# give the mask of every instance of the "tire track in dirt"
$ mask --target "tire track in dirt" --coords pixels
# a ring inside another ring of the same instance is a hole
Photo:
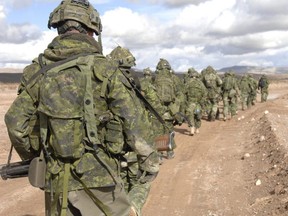
[[[182,134],[176,133],[176,139],[177,147],[175,151],[177,156],[172,160],[166,160],[162,166],[155,184],[158,187],[152,187],[150,196],[143,212],[143,216],[157,215],[161,216],[188,215],[196,216],[207,215],[239,215],[239,212],[243,212],[245,206],[241,209],[233,209],[233,203],[228,204],[232,196],[232,200],[240,203],[247,202],[244,185],[239,184],[243,181],[241,156],[243,153],[242,144],[237,140],[243,140],[245,121],[238,121],[236,118],[229,121],[219,121],[211,122],[203,121],[200,133],[192,137],[182,133],[188,128],[187,125],[176,127],[176,131],[180,131]],[[243,194],[238,194],[236,198],[232,193],[235,187],[239,192],[239,187],[243,187]],[[156,208],[158,212],[153,212]],[[229,214],[232,212],[236,214]]]

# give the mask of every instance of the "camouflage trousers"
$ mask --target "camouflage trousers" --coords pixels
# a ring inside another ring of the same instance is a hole
[[[261,102],[266,102],[268,97],[268,90],[266,90],[262,89],[261,92]]]
[[[97,198],[110,210],[112,216],[120,216],[118,215],[129,216],[131,209],[131,205],[128,198],[126,193],[122,185],[117,184],[116,186],[108,187],[94,188],[89,190]],[[105,216],[102,210],[95,204],[87,193],[83,190],[79,190],[75,191],[70,191],[68,194],[68,207],[66,213],[67,216],[91,216],[95,215],[100,216]],[[56,212],[51,212],[51,197],[49,192],[45,192],[45,210],[46,216],[56,216],[60,215],[61,209],[61,200],[62,200],[61,196],[57,204],[57,208]]]
[[[213,121],[216,119],[216,115],[218,110],[218,100],[215,98],[216,99],[212,98],[214,99],[209,99],[208,108],[208,120]]]
[[[187,106],[186,110],[186,114],[193,127],[198,128],[202,127],[201,126],[202,111],[201,108],[200,104],[195,102],[196,103],[191,103]]]
[[[231,116],[231,117],[235,115],[236,115],[237,110],[238,108],[237,99],[236,95],[235,97],[230,97],[226,95],[224,95],[223,98],[223,113],[224,117],[228,117],[229,113]]]
[[[141,212],[144,205],[148,197],[148,195],[150,191],[151,183],[144,183],[144,184],[139,182],[138,175],[139,168],[137,159],[136,157],[136,161],[128,161],[126,165],[126,167],[122,162],[121,172],[120,174],[123,181],[124,181],[125,189],[128,194],[128,198],[130,202],[135,209],[137,213],[138,216],[141,216]]]
[[[242,92],[241,96],[241,100],[242,110],[246,110],[248,107],[248,94],[243,94]]]

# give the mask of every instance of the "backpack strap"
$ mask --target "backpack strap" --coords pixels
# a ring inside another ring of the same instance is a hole
[[[77,59],[78,57],[90,55],[93,53],[80,53],[82,54],[74,55],[63,60],[58,61],[50,64],[48,65],[44,65],[43,60],[42,61],[43,54],[39,54],[38,58],[39,64],[41,68],[34,74],[31,77],[27,82],[26,80],[25,87],[27,88],[31,88],[38,80],[40,75],[42,75],[48,71],[49,70],[53,68],[68,62],[72,60]]]

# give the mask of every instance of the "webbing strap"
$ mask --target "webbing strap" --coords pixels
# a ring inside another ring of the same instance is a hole
[[[64,166],[64,173],[63,182],[62,199],[61,212],[60,216],[65,216],[67,215],[68,203],[68,187],[70,172],[70,163],[65,163]]]
[[[91,199],[100,210],[107,216],[111,216],[112,214],[110,208],[103,203],[102,201],[97,198],[85,184],[78,176],[72,168],[71,171],[71,172],[74,178],[78,180],[82,185],[84,190]]]
[[[46,73],[49,70],[53,68],[68,62],[78,58],[78,57],[90,55],[93,53],[80,53],[82,54],[75,55],[67,58],[63,60],[58,61],[44,66],[34,74],[31,77],[25,84],[25,88],[27,88],[33,86],[34,83],[37,82],[37,78],[42,74]],[[42,58],[43,54],[40,54],[38,58]],[[40,65],[42,65],[41,62]],[[30,85],[32,86],[29,86]]]

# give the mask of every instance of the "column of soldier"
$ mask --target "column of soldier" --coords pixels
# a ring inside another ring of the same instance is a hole
[[[257,88],[257,83],[252,84],[250,76],[245,76],[238,82],[234,81],[226,86],[226,77],[234,77],[233,73],[226,73],[223,82],[210,65],[200,74],[191,67],[183,80],[179,79],[166,59],[162,59],[158,62],[154,78],[150,69],[144,69],[144,78],[139,80],[132,69],[135,64],[135,58],[128,49],[117,46],[106,58],[102,53],[101,35],[102,26],[98,11],[86,0],[64,0],[50,13],[48,27],[57,29],[58,34],[41,54],[32,61],[24,70],[17,97],[5,115],[5,122],[12,146],[8,156],[8,165],[0,169],[2,177],[13,178],[22,176],[28,172],[30,183],[45,192],[45,215],[110,216],[140,216],[142,208],[148,196],[151,184],[159,172],[159,158],[172,159],[175,155],[174,126],[187,122],[190,129],[190,136],[199,133],[202,115],[206,114],[209,121],[217,120],[218,103],[223,97],[224,109],[223,113],[225,121],[230,116],[236,115],[235,104],[241,95],[243,110],[255,103],[255,91],[253,95],[248,88]],[[10,164],[14,148],[24,162]],[[263,101],[266,101],[268,92],[259,80],[258,86],[263,90]],[[98,35],[98,42],[93,36]],[[29,164],[29,172],[23,168],[27,169]]]

